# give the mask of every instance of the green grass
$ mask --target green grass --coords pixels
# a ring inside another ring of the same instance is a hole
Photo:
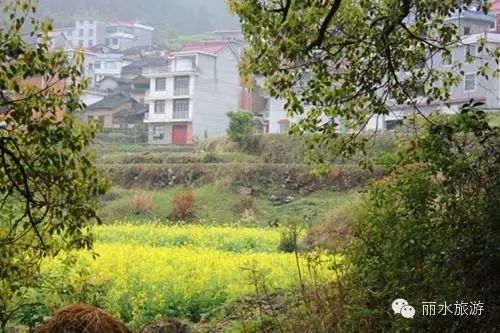
[[[319,192],[296,199],[288,204],[278,206],[274,205],[266,198],[259,197],[250,199],[241,194],[229,191],[220,186],[213,184],[209,184],[193,188],[195,198],[194,215],[188,222],[211,224],[225,224],[241,222],[243,224],[262,226],[267,226],[273,221],[282,222],[288,220],[292,220],[302,225],[306,225],[318,223],[328,214],[351,204],[358,199],[359,194],[355,192]],[[118,197],[104,204],[100,211],[100,215],[106,224],[118,220],[126,220],[132,222],[138,222],[149,219],[158,219],[162,221],[167,221],[169,216],[172,212],[172,200],[175,193],[184,189],[180,187],[147,191],[132,189],[126,189],[115,187],[110,191]],[[129,201],[135,194],[148,193],[152,195],[154,201],[152,211],[146,214],[133,215],[129,207]]]

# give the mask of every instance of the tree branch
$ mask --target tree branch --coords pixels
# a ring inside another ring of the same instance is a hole
[[[321,26],[317,37],[306,49],[307,53],[311,51],[313,48],[321,46],[325,37],[328,28],[335,14],[336,14],[340,7],[342,0],[335,0],[331,8]]]

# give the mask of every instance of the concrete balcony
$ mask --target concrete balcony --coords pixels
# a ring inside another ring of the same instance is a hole
[[[187,122],[191,122],[192,118],[189,111],[176,111],[172,113],[168,113],[158,114],[147,112],[144,117],[144,123],[164,123]]]
[[[195,66],[179,66],[169,65],[167,66],[145,67],[143,70],[142,75],[149,78],[162,77],[168,76],[183,75],[195,75],[199,74],[199,69]]]
[[[192,98],[191,92],[188,90],[179,90],[175,91],[167,90],[163,91],[147,90],[145,94],[145,100],[167,100],[179,98],[184,98],[188,99]]]

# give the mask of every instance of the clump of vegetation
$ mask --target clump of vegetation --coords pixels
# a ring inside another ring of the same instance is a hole
[[[467,104],[458,116],[445,120],[435,117],[423,135],[413,140],[406,149],[401,151],[399,161],[390,175],[369,187],[360,215],[352,227],[356,241],[346,254],[350,272],[345,276],[344,291],[350,305],[347,309],[345,327],[355,327],[358,332],[375,327],[383,331],[403,330],[420,331],[446,331],[451,327],[458,331],[489,331],[500,324],[499,308],[500,300],[500,223],[500,180],[496,175],[500,174],[500,129],[489,127],[485,113]],[[418,305],[430,300],[439,304],[461,302],[481,301],[488,310],[477,316],[417,316],[412,320],[401,320],[388,312],[388,301],[401,296],[413,304]]]
[[[286,222],[281,233],[280,241],[278,246],[278,250],[283,252],[292,253],[297,251],[298,235],[299,232],[295,223],[291,222]]]
[[[255,118],[252,113],[241,111],[236,112],[230,112],[226,115],[229,117],[229,125],[227,131],[228,136],[231,141],[237,143],[241,151],[251,153],[255,153],[258,149],[260,137],[256,135],[256,127]]]
[[[150,193],[143,192],[141,193],[137,193],[130,198],[128,203],[129,209],[133,214],[138,215],[145,215],[152,212],[154,202],[153,197]]]
[[[172,216],[173,220],[178,221],[183,220],[192,215],[194,206],[195,199],[193,191],[189,189],[179,192],[175,194],[172,200],[172,205],[173,209]]]
[[[27,306],[17,295],[30,286],[39,284],[40,278],[39,269],[43,260],[54,256],[63,251],[92,248],[92,238],[88,231],[89,227],[99,221],[97,214],[99,196],[105,193],[108,186],[94,166],[94,156],[90,148],[99,127],[93,123],[85,126],[70,113],[84,109],[79,97],[87,85],[87,80],[82,78],[83,68],[83,52],[75,51],[70,59],[63,49],[52,50],[49,34],[52,28],[51,20],[40,20],[35,1],[14,0],[2,2],[0,12],[0,99],[2,128],[0,134],[0,243],[0,331],[5,333],[9,321]]]

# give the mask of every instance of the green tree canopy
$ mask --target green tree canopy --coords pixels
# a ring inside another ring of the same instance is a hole
[[[390,113],[387,101],[391,101],[398,105],[409,105],[419,111],[416,101],[417,92],[423,90],[428,102],[448,102],[450,95],[450,87],[460,82],[462,64],[455,64],[453,71],[443,71],[427,64],[436,55],[449,56],[451,48],[460,41],[457,26],[446,21],[448,17],[471,5],[472,0],[379,0],[271,0],[267,1],[245,0],[228,0],[231,10],[238,15],[242,24],[242,30],[250,46],[244,53],[241,70],[245,76],[257,75],[266,78],[266,86],[272,97],[287,99],[286,109],[291,114],[301,119],[291,130],[296,133],[311,133],[312,147],[329,147],[318,151],[327,152],[315,157],[326,162],[333,156],[349,156],[363,149],[366,138],[358,136],[371,117]],[[338,135],[339,119],[352,131],[350,135]],[[499,50],[483,49],[488,52],[498,61]],[[496,65],[485,62],[480,71],[484,74],[489,66]],[[490,5],[486,0],[481,6],[486,13]]]
[[[255,134],[255,118],[251,113],[240,111],[236,112],[230,112],[227,114],[229,118],[229,125],[227,131],[228,136],[231,141],[239,143],[243,142],[246,139]]]
[[[51,51],[48,39],[51,22],[35,19],[36,8],[32,1],[23,0],[2,1],[2,14],[0,22],[0,103],[2,122],[0,132],[0,331],[4,329],[9,318],[20,305],[13,303],[13,298],[24,288],[35,282],[42,258],[56,255],[62,250],[92,248],[92,238],[88,231],[89,224],[98,220],[96,213],[97,199],[106,189],[107,183],[102,180],[93,164],[93,155],[89,149],[97,129],[96,125],[83,126],[71,113],[83,109],[79,97],[87,83],[82,78],[82,57],[79,53],[69,59],[62,50]]]

